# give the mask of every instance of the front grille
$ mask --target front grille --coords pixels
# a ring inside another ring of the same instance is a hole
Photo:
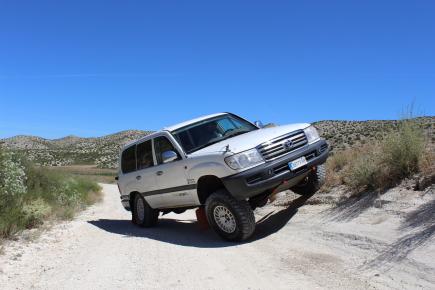
[[[279,137],[271,140],[258,146],[257,148],[260,153],[266,161],[268,161],[280,157],[301,147],[307,144],[307,139],[303,131],[302,130],[296,131]],[[288,146],[289,145],[290,142],[292,146]]]

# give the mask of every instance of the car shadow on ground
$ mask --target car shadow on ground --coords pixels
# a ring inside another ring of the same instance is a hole
[[[128,220],[102,219],[87,222],[108,232],[129,237],[135,237],[152,239],[158,241],[189,247],[209,248],[226,247],[240,245],[240,243],[234,243],[222,241],[211,229],[201,230],[196,219],[171,219],[164,217],[160,218],[157,226],[153,228],[141,228],[134,225]],[[289,204],[286,208],[276,211],[274,211],[257,221],[256,230],[253,236],[249,240],[243,243],[250,243],[267,237],[283,228],[297,212],[298,208],[303,205],[308,198],[304,197],[300,197]]]

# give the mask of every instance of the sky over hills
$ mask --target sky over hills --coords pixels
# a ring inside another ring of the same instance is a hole
[[[273,122],[279,124],[334,119],[362,120],[373,119],[397,119],[405,107],[414,101],[417,113],[435,116],[435,21],[435,1],[366,1],[362,2],[338,1],[289,2],[285,1],[221,1],[214,3],[199,1],[91,1],[39,1],[26,3],[11,1],[2,3],[0,11],[0,36],[5,45],[0,45],[0,138],[21,134],[58,138],[71,134],[79,136],[99,136],[131,128],[154,130],[201,115],[223,111],[230,111],[252,120],[261,119],[264,123]]]

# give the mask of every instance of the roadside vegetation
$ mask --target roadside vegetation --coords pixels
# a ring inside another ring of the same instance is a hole
[[[117,174],[117,170],[108,168],[99,168],[94,165],[70,165],[66,166],[48,166],[44,167],[45,169],[72,175],[80,178],[102,183],[115,183],[115,177]]]
[[[352,190],[353,193],[360,193],[369,190],[377,190],[381,192],[397,185],[403,180],[407,178],[416,178],[416,189],[422,189],[433,183],[435,171],[435,157],[433,141],[430,135],[425,134],[421,127],[412,119],[406,119],[399,122],[397,127],[385,133],[370,143],[336,152],[327,160],[327,168],[328,172],[324,190],[328,191],[337,186],[344,185]]]
[[[9,237],[21,230],[36,227],[46,221],[52,219],[69,219],[73,217],[76,212],[99,200],[100,196],[100,189],[97,183],[93,181],[66,173],[47,169],[42,167],[37,167],[20,155],[6,150],[0,147],[0,239]]]

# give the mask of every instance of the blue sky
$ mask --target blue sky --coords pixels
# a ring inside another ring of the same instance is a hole
[[[418,114],[435,115],[435,1],[156,1],[0,1],[0,138],[21,134],[37,135],[48,138],[56,138],[71,134],[82,136],[98,136],[126,129],[156,129],[201,115],[222,111],[230,111],[250,119],[281,124],[329,119],[344,119],[357,120],[398,118],[405,107],[414,101]]]

